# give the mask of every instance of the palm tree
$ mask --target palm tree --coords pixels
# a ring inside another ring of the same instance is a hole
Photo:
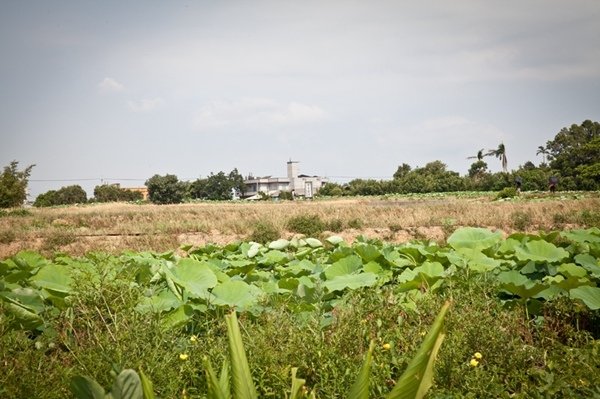
[[[488,153],[485,154],[485,156],[494,156],[499,159],[501,160],[502,168],[504,172],[507,172],[507,160],[506,156],[505,145],[501,142],[496,150],[488,150]]]
[[[486,156],[483,153],[484,149],[480,149],[477,153],[477,155],[475,156],[471,156],[466,158],[469,159],[477,159],[478,161],[482,161],[484,156]]]
[[[546,162],[546,157],[549,153],[549,149],[547,147],[543,146],[539,146],[537,151],[536,154],[537,155],[538,155],[542,154],[543,160],[542,162],[545,166]]]

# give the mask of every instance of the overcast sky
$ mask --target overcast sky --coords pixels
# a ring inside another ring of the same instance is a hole
[[[300,161],[300,173],[328,176],[335,181],[348,181],[342,177],[390,177],[402,162],[417,167],[439,158],[451,169],[465,175],[477,150],[495,148],[504,141],[510,169],[529,160],[541,162],[535,151],[562,128],[587,119],[600,120],[600,3],[596,0],[312,1],[1,1],[0,6],[0,164],[18,160],[22,167],[35,163],[30,183],[31,195],[71,184],[80,184],[91,194],[101,180],[139,187],[154,174],[175,174],[181,179],[192,179],[237,167],[242,174],[285,176],[287,159]],[[487,158],[491,170],[501,170],[499,159]]]

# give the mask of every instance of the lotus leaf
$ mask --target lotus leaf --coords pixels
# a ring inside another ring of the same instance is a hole
[[[593,310],[600,309],[600,287],[584,286],[580,286],[569,291],[570,297],[573,299],[579,299],[583,301],[587,307]]]
[[[469,248],[460,248],[457,252],[463,257],[467,265],[471,270],[479,272],[485,272],[490,271],[500,266],[503,262],[489,257],[478,250],[473,249]]]
[[[536,281],[530,279],[515,270],[511,270],[509,271],[503,272],[498,275],[498,280],[500,283],[500,288],[508,292],[519,296],[524,299],[530,298],[547,288],[547,286]]]
[[[571,241],[582,244],[585,243],[600,243],[600,234],[594,234],[597,230],[590,229],[586,230],[576,230],[561,232],[561,236],[566,238]]]
[[[330,236],[330,237],[326,239],[326,241],[335,246],[344,243],[344,239],[342,237],[338,236]]]
[[[320,240],[319,240],[315,238],[306,238],[305,240],[308,246],[309,246],[312,248],[319,248],[323,246],[323,245]]]
[[[357,288],[374,286],[377,282],[377,276],[372,273],[360,273],[358,274],[354,274],[340,275],[333,278],[324,282],[323,285],[329,292],[338,291],[342,291],[347,288],[350,289],[357,289]]]
[[[366,263],[373,261],[380,257],[382,255],[378,248],[373,245],[369,244],[359,244],[354,248],[356,252],[363,260]]]
[[[282,250],[287,248],[290,244],[290,243],[288,240],[284,239],[278,239],[278,240],[271,242],[268,247],[269,249]]]
[[[31,278],[31,281],[38,287],[51,291],[67,294],[71,292],[72,279],[70,276],[69,270],[66,266],[50,264],[39,269],[38,273]]]
[[[208,289],[215,287],[217,284],[218,280],[215,274],[207,264],[193,259],[181,259],[176,266],[171,271],[173,276],[173,280],[187,291],[191,297],[204,298],[208,296]]]
[[[489,229],[468,227],[458,229],[448,238],[447,242],[455,249],[464,248],[468,248],[480,250],[486,249],[492,247],[501,241],[501,232],[491,232]]]
[[[567,263],[569,264],[563,264],[559,266],[557,270],[558,272],[566,277],[587,277],[588,273],[586,269],[580,266],[578,266],[572,263]]]
[[[600,277],[600,267],[597,261],[594,257],[589,254],[580,254],[575,257],[575,261],[589,272],[593,276],[597,278]]]
[[[246,309],[257,303],[262,292],[258,287],[251,285],[239,280],[235,281],[232,280],[218,285],[211,291],[214,296],[213,303],[217,305],[233,307],[239,309]]]
[[[362,267],[362,263],[361,258],[355,255],[351,255],[340,260],[332,264],[332,265],[325,269],[325,275],[328,280],[330,280],[335,277],[351,274],[357,271]]]
[[[515,253],[518,259],[522,261],[527,261],[554,262],[558,262],[568,257],[569,253],[565,250],[554,245],[541,240],[528,241],[524,246],[517,247]]]

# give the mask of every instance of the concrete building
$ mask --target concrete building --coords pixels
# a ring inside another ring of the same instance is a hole
[[[243,197],[247,199],[260,199],[260,192],[272,197],[279,197],[279,194],[283,191],[291,192],[296,197],[312,198],[326,181],[326,178],[318,176],[311,176],[303,174],[299,174],[299,162],[291,160],[287,162],[287,177],[273,177],[269,176],[263,177],[255,177],[250,174],[244,182],[245,186],[245,192]]]

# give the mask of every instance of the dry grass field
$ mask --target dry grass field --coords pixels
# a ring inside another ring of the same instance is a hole
[[[288,220],[299,215],[316,215],[328,229],[350,241],[360,235],[392,242],[402,242],[417,238],[442,241],[459,226],[476,226],[498,229],[508,234],[514,231],[532,231],[597,226],[600,218],[600,195],[596,193],[569,193],[552,196],[545,194],[526,194],[517,200],[495,201],[493,196],[484,194],[467,196],[453,195],[357,198],[308,201],[195,203],[163,206],[146,204],[142,205],[119,203],[90,205],[5,212],[0,219],[0,260],[10,256],[21,250],[36,250],[49,255],[58,252],[79,255],[92,251],[119,253],[126,250],[143,250],[162,251],[173,250],[184,244],[202,245],[209,243],[222,244],[241,239],[248,239],[259,223],[268,223],[281,237],[288,238],[296,233],[289,229]],[[334,234],[324,230],[323,235]]]

